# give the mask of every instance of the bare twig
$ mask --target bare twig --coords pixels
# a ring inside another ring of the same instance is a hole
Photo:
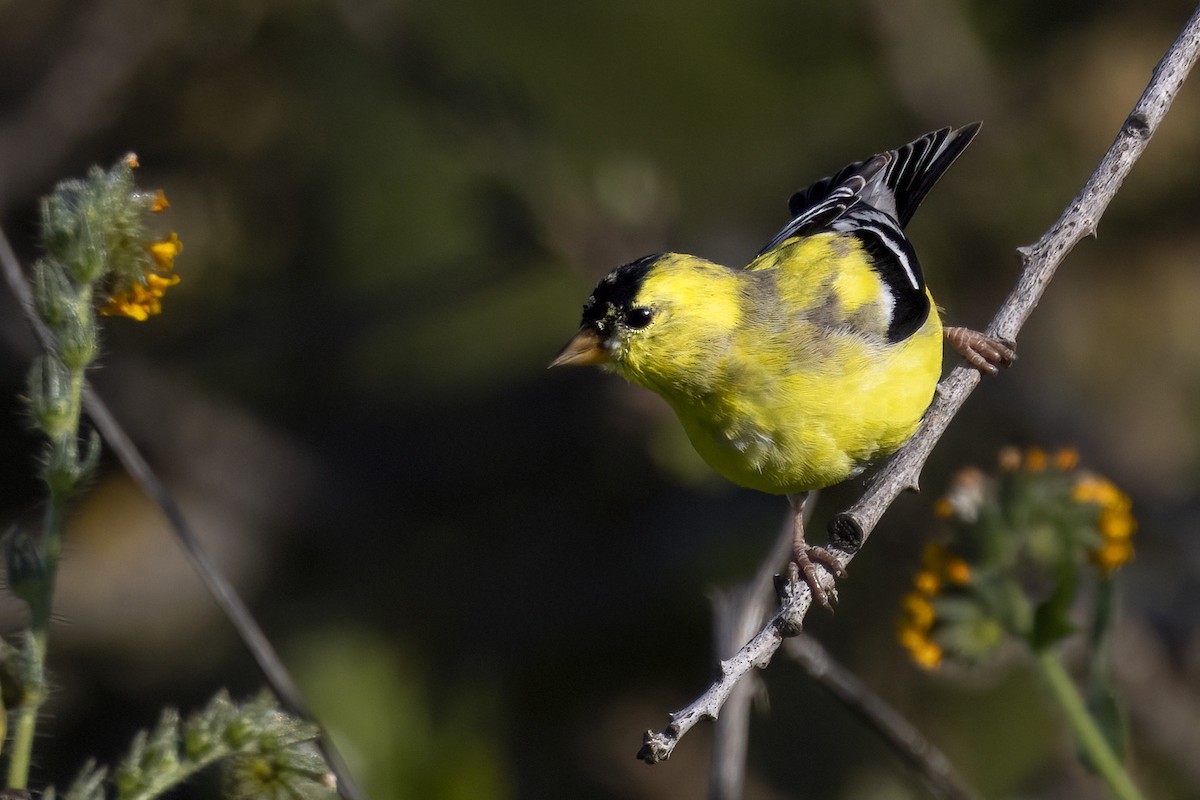
[[[789,559],[793,545],[793,523],[789,512],[779,536],[751,582],[714,596],[715,648],[718,659],[730,657],[757,631],[770,613],[773,602],[773,576]],[[722,714],[715,726],[709,795],[712,800],[735,800],[742,798],[749,738],[750,710],[757,686],[752,673],[738,683],[724,705]],[[804,510],[806,524],[815,506],[816,492],[811,492]]]
[[[260,668],[268,684],[285,709],[299,717],[316,722],[289,673],[242,599],[218,568],[193,532],[175,501],[99,396],[90,385],[84,388],[84,405],[93,423],[126,469],[147,495],[162,509],[183,549],[215,601],[226,615]],[[4,232],[0,229],[0,270],[40,340],[46,342],[48,334],[33,310],[32,295],[18,260]],[[356,786],[327,732],[323,728],[319,746],[337,781],[337,792],[347,800],[365,800],[365,796]]]
[[[1099,220],[1161,121],[1197,59],[1200,48],[1200,11],[1198,7],[1162,60],[1154,68],[1152,78],[1099,165],[1057,221],[1034,245],[1018,248],[1024,267],[1018,283],[987,328],[988,335],[1014,343],[1019,331],[1036,306],[1062,260],[1081,239],[1094,233]],[[939,384],[937,395],[915,436],[880,469],[860,499],[848,510],[835,516],[830,526],[830,544],[842,551],[843,568],[870,534],[884,512],[902,491],[918,488],[919,474],[933,448],[980,380],[978,371],[960,366]],[[754,638],[730,659],[720,662],[720,677],[691,705],[671,716],[671,723],[662,732],[647,731],[638,758],[654,764],[669,757],[678,740],[702,718],[715,719],[739,679],[753,668],[765,668],[785,637],[799,632],[811,601],[811,590],[802,582],[782,587],[780,609]],[[824,587],[832,588],[834,578],[819,567]]]
[[[970,800],[981,796],[963,781],[945,755],[900,714],[833,658],[814,637],[801,633],[787,642],[786,653],[803,667],[815,680],[882,737],[889,746],[922,778],[935,796],[949,800]]]

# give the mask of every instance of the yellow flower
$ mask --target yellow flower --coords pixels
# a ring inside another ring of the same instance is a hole
[[[176,233],[172,232],[164,240],[150,244],[148,248],[155,264],[155,269],[148,269],[142,276],[144,283],[134,283],[127,287],[114,289],[105,305],[98,309],[103,316],[125,316],[140,322],[161,313],[161,300],[168,288],[179,283],[181,279],[178,275],[167,275],[173,268],[174,257],[182,251],[182,243]]]
[[[943,657],[943,652],[941,647],[931,640],[926,640],[921,647],[911,653],[914,660],[921,667],[931,670],[939,667]]]
[[[957,557],[950,557],[946,562],[944,568],[944,574],[947,580],[953,585],[960,586],[966,585],[970,581],[971,575],[971,571],[969,566],[965,560]]]
[[[932,597],[937,593],[941,586],[941,579],[937,574],[929,570],[919,570],[914,577],[914,586],[917,592],[928,597]]]
[[[940,665],[943,655],[942,649],[925,634],[912,628],[902,626],[899,632],[899,639],[901,644],[908,652],[913,661],[923,668],[934,669]]]
[[[903,598],[902,606],[907,624],[916,630],[927,631],[933,626],[935,615],[933,606],[927,598],[918,593],[909,593]]]
[[[1098,522],[1098,528],[1102,536],[1106,541],[1123,540],[1129,539],[1136,530],[1136,522],[1130,513],[1124,510],[1110,507],[1102,513]]]
[[[1082,478],[1076,482],[1072,489],[1072,499],[1078,503],[1094,503],[1104,507],[1128,507],[1128,499],[1114,484],[1102,477],[1090,475]]]
[[[1101,545],[1089,553],[1090,559],[1102,569],[1107,577],[1118,567],[1132,559],[1134,550],[1130,540],[1136,529],[1136,521],[1131,512],[1131,499],[1105,478],[1097,476],[1085,476],[1076,482],[1072,489],[1072,498],[1075,502],[1099,505],[1100,511],[1095,525],[1102,539]]]
[[[1073,469],[1078,465],[1079,459],[1079,455],[1077,451],[1072,448],[1063,448],[1058,451],[1055,456],[1055,466],[1062,471],[1068,471]]]
[[[1133,548],[1131,542],[1127,539],[1109,541],[1090,553],[1091,560],[1102,569],[1106,576],[1110,576],[1120,566],[1132,559],[1133,555]]]
[[[152,202],[150,209],[151,213],[158,213],[168,209],[170,205],[163,191],[160,189],[157,190],[155,198]]]
[[[153,313],[158,313],[158,311],[152,311],[151,307],[143,305],[131,297],[123,295],[110,297],[107,303],[99,309],[99,313],[104,316],[125,316],[138,321],[145,321]]]
[[[149,249],[160,271],[170,271],[173,267],[173,260],[182,250],[182,243],[178,236],[175,232],[171,232],[164,240],[149,245]]]
[[[943,497],[935,501],[934,510],[935,517],[942,519],[947,519],[953,516],[954,511],[954,507],[949,498]]]
[[[1027,450],[1025,454],[1024,465],[1027,470],[1033,472],[1040,472],[1046,470],[1048,459],[1046,452],[1039,448],[1034,447]]]

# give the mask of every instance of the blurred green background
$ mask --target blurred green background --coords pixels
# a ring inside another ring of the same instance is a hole
[[[173,205],[160,221],[186,243],[163,316],[145,324],[109,320],[96,384],[169,483],[225,569],[244,592],[373,798],[696,798],[706,793],[710,726],[688,735],[670,762],[650,769],[633,759],[643,732],[695,697],[710,677],[711,590],[748,579],[783,522],[785,502],[725,485],[705,470],[658,399],[596,371],[546,371],[595,281],[614,266],[649,252],[680,249],[733,265],[747,261],[783,222],[789,193],[845,164],[942,126],[984,119],[984,130],[910,226],[931,287],[953,323],[984,326],[1016,278],[1015,248],[1039,237],[1088,177],[1192,8],[1185,1],[1044,3],[935,0],[542,3],[523,0],[8,1],[0,3],[0,218],[26,264],[35,256],[36,198],[59,180],[136,150],[142,186],[164,188]],[[1135,498],[1138,559],[1124,571],[1116,672],[1129,708],[1136,777],[1154,797],[1200,795],[1200,594],[1200,447],[1200,86],[1187,86],[1100,225],[1100,238],[1077,247],[1021,337],[1018,367],[981,387],[951,428],[923,475],[924,494],[899,500],[844,582],[836,617],[813,613],[809,629],[932,738],[988,797],[1099,798],[1039,685],[1023,668],[947,681],[909,666],[894,638],[898,607],[932,523],[930,506],[956,467],[991,464],[1002,444],[1072,445]],[[261,684],[256,670],[179,555],[156,511],[110,462],[72,527],[50,653],[55,691],[41,727],[35,781],[66,783],[88,754],[110,761],[165,702],[193,709],[222,685],[247,695]],[[781,659],[764,675],[771,705],[753,718],[747,798],[907,798],[924,789],[880,743],[796,668]],[[0,515],[35,520],[37,443],[20,415],[30,339],[12,299],[0,298]],[[817,523],[853,499],[857,484],[824,493]],[[5,633],[20,630],[19,606],[0,604]]]

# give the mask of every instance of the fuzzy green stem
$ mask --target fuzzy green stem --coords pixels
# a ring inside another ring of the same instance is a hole
[[[1091,761],[1100,777],[1105,781],[1112,795],[1119,800],[1142,800],[1143,796],[1135,786],[1093,718],[1088,712],[1084,702],[1055,652],[1046,648],[1037,654],[1035,663],[1058,704],[1066,715],[1081,748]]]
[[[43,573],[34,590],[27,598],[30,614],[30,623],[25,652],[21,699],[16,709],[12,746],[9,758],[7,784],[9,788],[27,789],[38,712],[46,696],[45,663],[49,628],[58,567],[68,514],[68,505],[76,485],[55,488],[55,481],[51,483],[40,547]],[[84,370],[78,369],[71,372],[69,387],[69,412],[71,422],[68,433],[54,438],[52,463],[68,463],[78,466],[78,432],[81,412]]]
[[[10,788],[27,789],[29,771],[38,712],[46,696],[45,663],[48,634],[58,563],[67,516],[68,492],[52,491],[47,507],[42,543],[42,556],[45,571],[36,594],[29,598],[30,626],[26,646],[22,696],[17,709],[8,769],[7,784]],[[61,442],[56,442],[55,447],[61,446]]]
[[[14,713],[13,741],[10,751],[7,786],[18,790],[27,788],[37,714],[44,696],[44,674],[42,670],[45,651],[45,630],[40,632],[31,630],[28,637],[26,657],[28,664],[28,674],[21,701]]]

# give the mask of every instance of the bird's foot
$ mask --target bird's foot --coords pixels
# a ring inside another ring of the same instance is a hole
[[[811,590],[813,600],[832,612],[833,608],[829,594],[823,586],[814,564],[820,564],[836,577],[845,577],[846,573],[841,560],[834,552],[822,547],[798,543],[793,552],[790,568],[792,581],[802,578]],[[835,589],[832,600],[837,600],[837,595]]]
[[[973,367],[986,374],[996,374],[1001,366],[1008,367],[1016,360],[1016,354],[1011,344],[995,339],[975,330],[963,327],[945,327],[944,332],[945,338],[958,353]]]

